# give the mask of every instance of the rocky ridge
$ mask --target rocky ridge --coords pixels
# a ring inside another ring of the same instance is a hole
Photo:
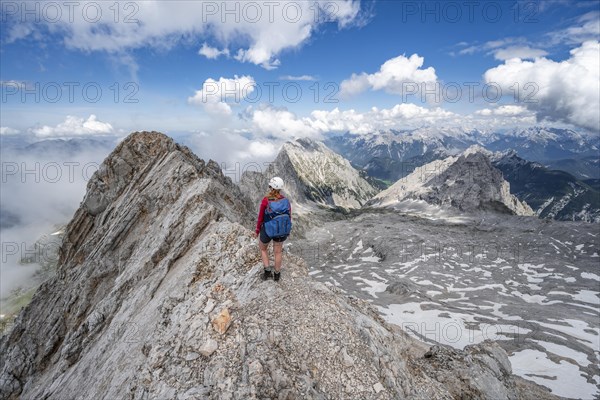
[[[368,204],[372,206],[393,206],[405,200],[422,200],[430,204],[453,207],[461,211],[471,212],[476,211],[493,211],[521,215],[534,215],[533,211],[526,203],[522,202],[510,193],[510,185],[503,177],[501,172],[492,166],[489,158],[490,152],[478,146],[472,146],[457,156],[451,156],[441,160],[437,160],[417,168],[410,174],[374,197]]]
[[[512,375],[506,353],[491,341],[468,347],[463,351],[437,346],[431,349],[384,322],[369,304],[318,283],[308,276],[306,262],[290,254],[285,255],[285,272],[280,283],[259,281],[259,255],[249,225],[248,202],[229,178],[224,177],[215,162],[205,162],[161,133],[136,132],[120,143],[90,180],[84,199],[66,229],[60,253],[57,276],[44,283],[35,294],[31,303],[20,313],[11,331],[0,339],[0,395],[7,399],[71,398],[150,399],[242,399],[265,398],[292,399],[401,399],[493,398],[497,399],[554,398],[538,387]]]

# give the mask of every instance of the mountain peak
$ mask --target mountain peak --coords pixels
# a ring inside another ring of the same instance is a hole
[[[492,152],[486,149],[483,146],[476,144],[467,148],[462,154],[462,155],[467,156],[471,154],[480,153],[488,157],[492,156],[493,154]]]
[[[373,198],[368,204],[376,206],[398,206],[405,200],[422,200],[430,204],[454,207],[462,211],[492,210],[520,215],[533,215],[534,213],[528,205],[510,194],[510,187],[508,182],[504,180],[500,171],[493,167],[488,156],[490,152],[477,146],[473,146],[460,155],[448,157],[442,160],[437,160],[417,168],[413,172]]]
[[[282,177],[285,183],[284,191],[290,196],[293,202],[299,203],[310,206],[315,205],[336,208],[359,208],[377,192],[346,159],[331,150],[321,142],[306,138],[302,138],[285,143],[275,160],[269,167],[260,181],[249,175],[242,177],[242,187],[251,192],[258,192],[254,188],[257,184],[265,190],[269,177],[276,175]],[[250,186],[246,184],[251,180]]]

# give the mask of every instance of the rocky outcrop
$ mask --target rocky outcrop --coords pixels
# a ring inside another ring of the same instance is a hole
[[[261,265],[253,233],[241,224],[248,212],[242,193],[212,162],[205,163],[161,133],[133,133],[114,150],[91,179],[84,200],[65,230],[57,276],[40,286],[31,303],[19,315],[11,331],[0,340],[0,395],[7,399],[86,399],[95,398],[118,399],[336,399],[341,398],[364,399],[528,398],[532,385],[517,385],[503,351],[488,342],[462,352],[444,348],[443,352],[431,350],[387,323],[366,302],[350,298],[311,279],[304,260],[285,253],[283,279],[278,282],[259,280]],[[459,369],[470,378],[454,376]]]
[[[492,211],[520,215],[534,215],[533,210],[524,202],[511,195],[509,183],[503,179],[502,173],[491,165],[489,157],[490,152],[478,146],[472,146],[460,155],[437,160],[418,168],[413,172],[373,198],[368,204],[372,206],[392,206],[405,200],[422,200],[430,204],[453,207],[461,211],[469,212],[478,211]]]
[[[243,192],[248,194],[252,197],[255,204],[254,210],[257,214],[260,201],[267,191],[269,179],[274,176],[280,176],[285,182],[284,193],[291,199],[294,224],[293,234],[298,235],[318,223],[339,217],[338,213],[345,214],[350,210],[359,208],[379,191],[364,179],[350,164],[346,159],[327,148],[323,143],[304,138],[285,143],[275,159],[269,166],[264,173],[249,171],[243,174],[240,181],[240,186]]]
[[[491,158],[492,164],[503,173],[504,178],[510,182],[511,193],[531,206],[536,214],[541,218],[548,218],[566,221],[600,222],[600,192],[584,182],[577,179],[572,175],[563,171],[549,169],[540,163],[528,161],[518,156],[516,151],[507,151],[502,153],[495,153]]]

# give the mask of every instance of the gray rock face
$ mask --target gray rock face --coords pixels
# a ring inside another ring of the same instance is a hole
[[[338,218],[350,210],[359,208],[377,193],[377,189],[371,186],[347,160],[332,151],[323,144],[309,139],[299,139],[292,142],[285,143],[275,160],[269,166],[263,174],[251,171],[243,173],[240,183],[243,192],[249,194],[254,202],[254,212],[258,213],[258,205],[268,189],[268,180],[274,176],[279,176],[285,181],[284,194],[291,200],[294,224],[293,235],[300,235],[309,228],[321,222]]]
[[[510,187],[508,182],[504,180],[501,172],[492,166],[487,151],[477,146],[473,146],[458,157],[449,157],[443,160],[437,160],[418,168],[413,172],[373,198],[368,204],[375,206],[392,206],[402,201],[409,200],[422,200],[430,204],[444,206],[449,206],[459,210],[468,212],[479,211],[492,211],[520,215],[534,215],[533,210],[524,202],[519,201],[515,196],[510,194]]]
[[[344,398],[377,399],[518,398],[527,398],[533,386],[517,384],[502,350],[487,342],[460,353],[453,349],[433,350],[424,358],[428,347],[388,324],[367,303],[324,286],[308,276],[306,263],[299,257],[285,253],[282,279],[278,282],[259,280],[261,265],[253,233],[238,222],[249,225],[247,202],[231,180],[224,177],[214,162],[205,163],[161,133],[133,133],[114,150],[90,181],[84,200],[67,227],[60,253],[58,275],[40,286],[29,306],[21,312],[11,331],[0,339],[0,397],[8,399],[70,398],[145,399],[333,399]],[[457,369],[469,375],[469,379],[455,378]]]

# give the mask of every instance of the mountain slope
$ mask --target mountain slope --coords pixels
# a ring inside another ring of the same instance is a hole
[[[267,191],[269,179],[274,176],[279,176],[285,181],[284,192],[291,200],[294,223],[293,234],[300,234],[310,225],[333,218],[337,212],[346,213],[352,209],[358,209],[378,192],[348,161],[325,146],[323,143],[304,138],[285,143],[275,159],[263,173],[248,171],[243,174],[240,181],[240,186],[244,192],[249,194],[255,204],[254,210],[257,214],[260,201]]]
[[[544,161],[544,165],[548,168],[554,170],[561,170],[569,173],[581,180],[594,179],[600,179],[600,150],[595,155],[574,159],[548,160]]]
[[[239,224],[248,212],[242,195],[229,178],[225,178],[214,162],[206,163],[162,134],[141,132],[130,135],[106,159],[90,181],[83,202],[67,226],[59,260],[58,276],[41,285],[30,304],[21,312],[11,331],[0,339],[0,393],[5,399],[74,398],[146,399],[150,398],[205,399],[250,399],[267,398],[294,399],[359,398],[363,399],[530,398],[553,398],[539,388],[513,377],[506,353],[494,343],[486,342],[458,350],[437,346],[430,349],[382,321],[374,309],[365,302],[343,296],[308,277],[304,261],[286,253],[284,277],[278,283],[259,280],[260,262],[252,232]]]
[[[502,177],[500,171],[493,167],[488,157],[488,152],[477,146],[473,146],[457,157],[450,157],[430,163],[418,168],[412,173],[376,196],[370,201],[368,205],[381,207],[392,206],[406,200],[422,200],[430,204],[455,207],[459,210],[468,212],[482,210],[489,210],[521,215],[533,215],[531,208],[510,194],[510,186]]]
[[[358,208],[377,192],[350,164],[347,160],[330,150],[322,143],[306,139],[300,139],[284,144],[278,158],[282,160],[287,159],[298,179],[292,179],[288,182],[297,185],[296,190],[299,199],[304,199],[320,204],[348,208]],[[276,159],[275,164],[279,164]]]
[[[470,131],[455,129],[420,128],[410,131],[384,131],[361,135],[348,134],[330,137],[325,141],[326,145],[349,160],[358,167],[365,169],[370,176],[389,181],[395,181],[409,174],[416,168],[434,160],[443,158],[460,152],[475,144],[481,143],[488,138],[487,134],[476,130]]]
[[[578,180],[567,172],[551,170],[538,163],[525,160],[519,157],[515,151],[493,155],[493,165],[501,171],[505,179],[510,182],[511,193],[531,206],[539,217],[553,219],[592,222],[600,222],[600,192],[587,184]]]

